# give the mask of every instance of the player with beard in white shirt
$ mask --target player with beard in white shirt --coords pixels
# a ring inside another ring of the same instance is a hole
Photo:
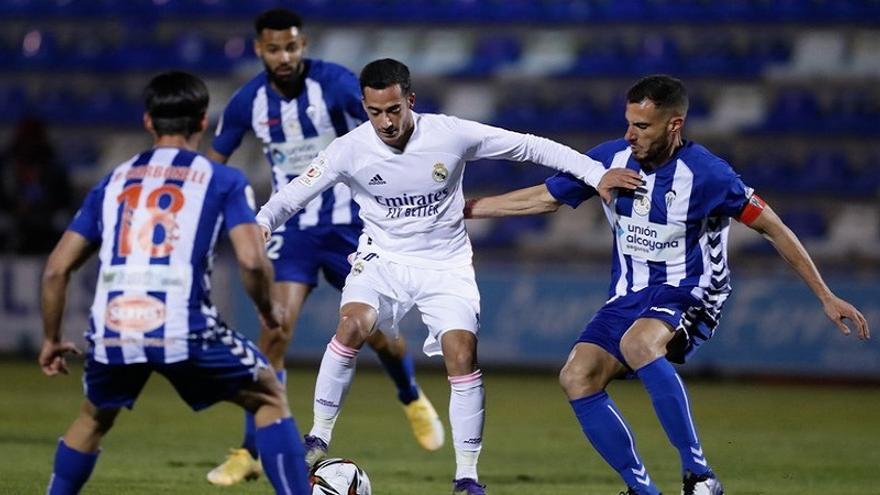
[[[367,338],[378,326],[395,336],[400,319],[416,305],[429,332],[422,349],[428,356],[443,355],[451,389],[449,413],[457,464],[453,494],[484,495],[486,486],[479,484],[476,466],[481,447],[484,416],[484,390],[476,353],[479,322],[479,296],[472,263],[472,248],[464,225],[462,179],[466,162],[485,158],[535,162],[571,174],[596,187],[606,201],[615,187],[634,189],[642,184],[638,174],[625,170],[607,171],[600,163],[554,141],[443,115],[414,113],[409,69],[397,60],[381,59],[366,65],[360,75],[363,103],[370,120],[329,144],[304,173],[274,194],[256,217],[266,237],[323,191],[340,182],[349,186],[365,226],[343,290],[339,323],[322,359],[313,402],[315,423],[306,438],[307,462],[313,463],[326,454],[332,431],[354,374],[357,354]]]

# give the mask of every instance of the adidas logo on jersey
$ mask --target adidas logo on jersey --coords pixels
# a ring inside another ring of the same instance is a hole
[[[377,174],[369,181],[368,185],[384,185],[387,183],[383,179],[379,174]]]

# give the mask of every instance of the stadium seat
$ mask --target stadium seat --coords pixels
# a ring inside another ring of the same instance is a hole
[[[853,41],[852,45],[849,69],[854,76],[880,76],[880,34],[876,31],[865,31],[857,34]]]
[[[801,33],[794,42],[792,56],[789,64],[784,68],[779,68],[786,74],[790,75],[795,74],[803,76],[808,75],[834,75],[844,69],[844,65],[847,59],[846,40],[837,33],[828,31]]]
[[[492,75],[505,66],[516,63],[520,57],[522,49],[518,39],[510,36],[487,35],[480,39],[475,46],[468,63],[450,75],[460,77],[484,77]]]
[[[472,50],[473,42],[468,33],[458,33],[448,30],[429,30],[424,37],[424,51],[412,61],[412,69],[414,73],[430,76],[441,76],[456,72],[467,64]]]
[[[646,74],[659,73],[677,74],[681,72],[678,43],[673,37],[666,35],[657,33],[653,33],[642,38],[635,52],[634,62],[636,70]]]
[[[575,62],[570,69],[561,71],[558,75],[572,77],[584,77],[600,75],[611,76],[629,75],[635,70],[633,59],[626,45],[621,39],[613,37],[594,42],[588,41],[583,44]]]
[[[769,131],[817,131],[823,124],[821,120],[822,112],[818,100],[814,94],[808,90],[795,88],[789,88],[781,91],[777,96],[763,125],[763,129]]]
[[[834,150],[830,151],[822,149],[809,153],[795,184],[798,191],[813,194],[846,194],[852,182],[856,179],[856,175],[850,166],[847,156],[843,152]]]
[[[529,76],[540,76],[554,74],[566,71],[573,65],[576,59],[576,41],[573,33],[568,31],[555,31],[545,30],[530,35],[524,47],[522,57],[519,61],[504,68],[501,72]]]

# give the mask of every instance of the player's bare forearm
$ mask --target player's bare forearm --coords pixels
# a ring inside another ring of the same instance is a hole
[[[42,275],[41,294],[41,312],[45,338],[57,342],[61,340],[61,323],[66,301],[66,290],[71,273],[84,263],[95,249],[82,235],[71,231],[66,231],[53,250],[48,259]]]
[[[66,289],[69,279],[70,274],[47,267],[42,276],[41,299],[41,312],[43,327],[44,338],[54,342],[59,342],[61,338],[61,323],[66,301]]]
[[[810,256],[798,238],[781,220],[770,207],[765,205],[764,209],[756,219],[749,226],[759,232],[772,243],[781,256],[805,282],[821,301],[824,311],[830,320],[835,323],[841,332],[847,335],[851,332],[844,320],[849,320],[856,325],[859,337],[864,340],[870,339],[870,330],[867,322],[863,315],[851,304],[835,295],[826,284]]]
[[[271,290],[271,284],[274,276],[272,266],[265,252],[265,246],[261,228],[255,224],[239,224],[230,230],[229,234],[239,266],[244,288],[254,303],[261,316],[272,315]]]
[[[44,339],[37,361],[46,376],[69,373],[64,355],[70,353],[79,354],[80,352],[72,342],[62,341],[62,319],[66,302],[66,289],[72,272],[80,266],[93,253],[96,246],[91,245],[86,238],[76,232],[66,231],[50,255],[43,272],[41,283],[41,313],[43,324]]]
[[[511,216],[522,216],[549,213],[557,211],[562,204],[551,195],[544,184],[517,190],[501,195],[469,199],[466,203],[465,210],[465,218],[489,218]]]
[[[834,295],[825,283],[810,256],[796,235],[785,225],[774,211],[767,205],[759,216],[749,226],[766,238],[774,247],[780,255],[796,272],[823,303]]]

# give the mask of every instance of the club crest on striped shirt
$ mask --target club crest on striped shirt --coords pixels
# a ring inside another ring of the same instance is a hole
[[[639,215],[645,216],[649,213],[651,205],[650,198],[646,195],[636,195],[634,199],[633,206],[633,210]]]
[[[669,190],[665,195],[665,199],[666,209],[669,210],[676,197],[676,193],[675,190]]]

